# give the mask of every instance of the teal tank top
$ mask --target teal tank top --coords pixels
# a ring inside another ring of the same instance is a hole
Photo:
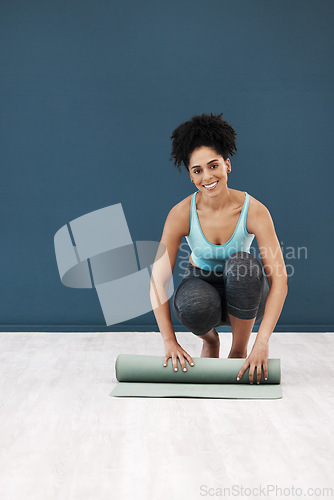
[[[190,226],[189,233],[185,238],[191,250],[191,257],[196,266],[204,270],[222,272],[224,269],[226,261],[230,255],[237,251],[250,251],[250,247],[255,235],[248,233],[246,225],[249,202],[249,195],[245,191],[245,198],[241,213],[233,234],[229,240],[224,245],[216,245],[209,242],[205,237],[199,222],[196,206],[196,194],[200,191],[196,191],[191,198],[190,221]]]

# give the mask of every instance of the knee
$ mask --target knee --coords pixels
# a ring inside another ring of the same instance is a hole
[[[262,267],[257,258],[248,252],[242,251],[232,253],[228,259],[227,259],[224,271],[227,280],[231,279],[239,281],[241,279],[247,277],[247,280],[260,280],[262,276]]]
[[[204,333],[210,329],[219,322],[221,315],[221,302],[219,294],[216,289],[207,283],[202,281],[189,279],[187,283],[184,283],[176,290],[173,301],[174,310],[178,318],[182,323],[193,331]],[[205,325],[208,325],[207,330]]]
[[[174,300],[173,299],[174,308],[178,313],[184,316],[192,317],[195,321],[204,316],[208,317],[216,314],[216,311],[220,310],[221,304],[218,292],[215,290],[205,290],[205,292],[198,289],[193,289],[184,290],[180,293],[175,293]]]

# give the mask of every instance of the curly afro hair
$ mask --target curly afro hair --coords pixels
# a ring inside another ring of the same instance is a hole
[[[212,114],[208,115],[204,114],[193,116],[191,120],[185,122],[178,126],[173,132],[170,138],[172,141],[172,152],[169,160],[174,160],[174,164],[181,174],[180,164],[183,163],[188,172],[189,166],[190,156],[195,149],[202,146],[212,147],[226,160],[229,156],[233,156],[237,150],[235,139],[237,134],[230,124],[225,121],[221,118],[223,113],[216,115]]]

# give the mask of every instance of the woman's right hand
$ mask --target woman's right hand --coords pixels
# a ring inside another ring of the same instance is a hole
[[[177,364],[177,358],[179,358],[183,371],[187,371],[185,359],[187,359],[190,365],[194,367],[194,363],[192,357],[175,341],[165,342],[165,356],[163,362],[163,366],[166,367],[168,359],[171,357],[174,371],[178,371]]]

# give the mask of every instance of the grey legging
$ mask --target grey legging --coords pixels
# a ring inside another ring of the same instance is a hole
[[[256,322],[263,318],[265,306],[269,291],[269,287],[262,267],[258,260],[248,252],[241,251],[233,253],[226,261],[224,272],[206,271],[198,268],[189,263],[182,280],[174,295],[173,306],[177,318],[188,330],[197,335],[203,335],[213,328],[218,326],[231,325],[229,320],[228,313],[240,319],[249,319],[256,318]]]

